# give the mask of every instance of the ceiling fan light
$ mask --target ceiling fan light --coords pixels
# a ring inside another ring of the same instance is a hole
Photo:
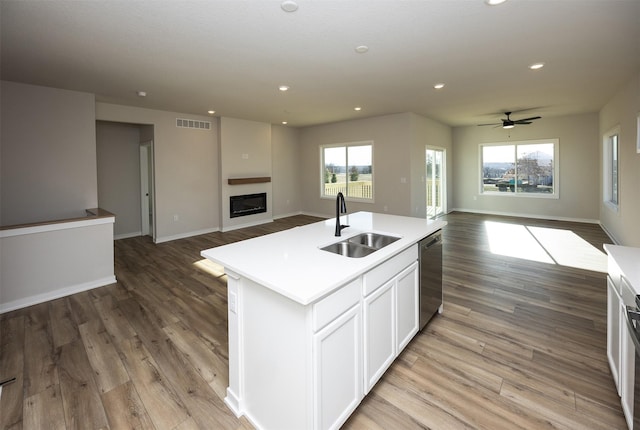
[[[514,124],[510,124],[508,123],[503,125],[503,129],[510,129],[515,127],[515,125]]]

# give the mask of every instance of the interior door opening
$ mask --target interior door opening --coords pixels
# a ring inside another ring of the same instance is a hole
[[[140,183],[141,187],[140,191],[141,195],[141,231],[143,236],[150,236],[154,237],[153,194],[153,141],[148,141],[140,143]]]
[[[426,209],[427,217],[433,219],[446,213],[446,176],[445,171],[446,161],[445,157],[446,155],[445,150],[441,148],[427,147],[426,152]]]

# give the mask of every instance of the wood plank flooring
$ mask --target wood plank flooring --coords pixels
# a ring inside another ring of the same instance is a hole
[[[422,333],[418,334],[345,424],[348,429],[620,429],[626,428],[606,357],[606,292],[605,273],[493,253],[486,222],[498,223],[507,232],[514,226],[545,229],[550,234],[573,232],[578,241],[554,241],[556,248],[566,243],[573,259],[588,263],[609,239],[596,225],[454,213],[445,217],[449,224],[444,231],[444,313],[435,317]],[[223,403],[228,378],[227,359],[226,279],[221,267],[200,258],[200,250],[317,221],[314,217],[296,216],[260,226],[224,233],[214,233],[156,245],[144,237],[115,241],[116,284],[0,315],[0,380],[15,376],[17,381],[4,387],[0,401],[0,429],[124,429],[252,429],[246,418],[237,419]],[[522,255],[523,243],[511,244]]]

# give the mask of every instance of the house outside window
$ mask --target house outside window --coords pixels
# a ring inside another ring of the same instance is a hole
[[[604,134],[603,140],[603,198],[605,205],[615,211],[618,211],[619,201],[619,126]]]
[[[558,168],[559,164],[558,151],[559,142],[557,138],[542,140],[484,144],[480,144],[480,193],[485,195],[529,197],[536,198],[559,198],[558,179],[559,175]]]
[[[373,202],[374,197],[373,190],[373,141],[355,142],[345,144],[325,145],[320,147],[321,155],[321,197],[334,198],[341,191],[347,199]]]

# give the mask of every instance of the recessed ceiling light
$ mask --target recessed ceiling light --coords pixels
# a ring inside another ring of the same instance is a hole
[[[280,122],[284,125],[285,125],[289,122],[285,121]]]
[[[544,67],[544,63],[540,63],[535,63],[530,65],[529,68],[532,70],[536,70],[540,69]]]
[[[493,6],[501,4],[507,1],[505,0],[485,0],[485,3],[488,5]]]
[[[359,106],[357,106],[353,108],[355,109],[353,110],[357,111],[361,111],[363,109]]]
[[[137,91],[137,95],[140,97],[146,97],[147,93],[144,91]]]
[[[443,83],[438,83],[434,85],[435,90],[436,89],[440,89],[444,88],[445,84]]]
[[[288,91],[290,87],[286,85],[280,85],[278,88],[279,90],[283,92]]]
[[[364,45],[360,45],[356,47],[355,50],[358,53],[364,53],[368,52],[369,49],[368,46]]]
[[[286,12],[295,12],[298,8],[298,4],[294,1],[290,0],[286,0],[281,3],[281,8]]]
[[[216,112],[214,110],[208,110],[208,114],[212,115]]]

